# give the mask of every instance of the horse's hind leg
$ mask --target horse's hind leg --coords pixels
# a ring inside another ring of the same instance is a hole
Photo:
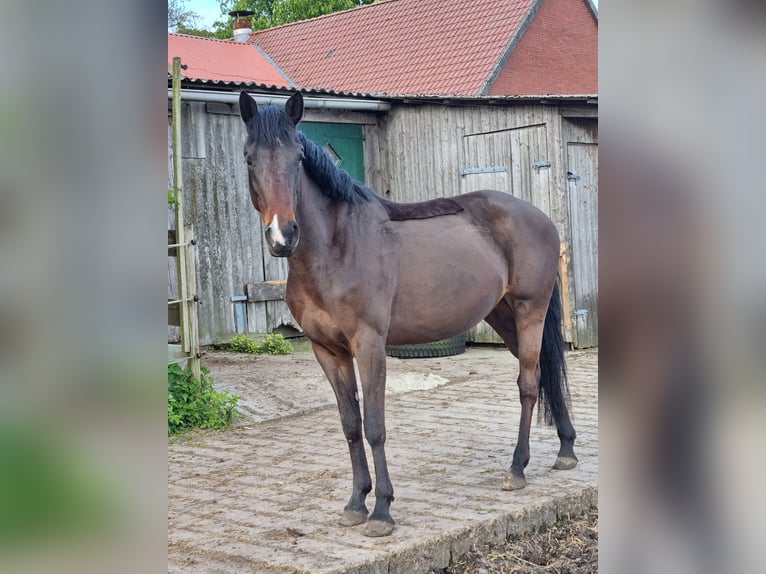
[[[371,491],[372,485],[362,438],[362,425],[353,360],[350,355],[335,355],[314,342],[313,350],[335,393],[340,415],[343,431],[348,443],[352,463],[353,481],[352,494],[340,521],[342,526],[353,526],[367,521],[368,511],[365,502],[367,494]]]
[[[511,466],[506,475],[502,486],[503,490],[516,490],[524,488],[527,484],[524,472],[530,457],[529,439],[533,409],[537,401],[540,376],[539,363],[545,313],[545,309],[537,311],[528,300],[517,304],[518,308],[515,313],[510,304],[504,298],[485,320],[490,324],[505,342],[509,349],[519,360],[520,369],[518,383],[521,406],[521,413],[518,439]]]

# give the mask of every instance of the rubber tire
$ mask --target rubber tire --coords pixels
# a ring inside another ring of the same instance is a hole
[[[466,338],[464,334],[451,338],[429,343],[405,345],[394,345],[386,347],[386,354],[391,357],[407,359],[408,358],[429,358],[450,356],[464,353],[466,349]]]

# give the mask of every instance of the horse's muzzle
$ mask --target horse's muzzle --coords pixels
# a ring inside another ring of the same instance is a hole
[[[299,241],[299,229],[298,224],[294,221],[288,221],[284,226],[280,226],[277,216],[274,216],[271,223],[265,228],[265,238],[271,255],[277,257],[289,257],[294,253]]]

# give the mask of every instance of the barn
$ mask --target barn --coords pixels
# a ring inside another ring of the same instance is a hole
[[[492,187],[529,200],[547,213],[558,227],[562,241],[561,271],[565,293],[565,336],[577,348],[597,345],[597,194],[598,150],[597,13],[589,0],[483,0],[474,4],[455,0],[390,0],[248,35],[241,41],[221,41],[168,34],[168,59],[179,55],[186,66],[183,82],[183,155],[186,220],[193,222],[198,243],[197,266],[201,344],[220,342],[239,332],[260,333],[297,327],[281,297],[278,283],[286,278],[286,261],[270,257],[263,243],[260,218],[250,205],[241,150],[244,134],[236,102],[239,91],[246,89],[261,103],[282,101],[297,88],[303,90],[308,110],[300,129],[329,152],[339,165],[383,195],[397,201],[416,201]],[[480,325],[469,333],[469,340],[485,342],[497,340],[489,327]]]

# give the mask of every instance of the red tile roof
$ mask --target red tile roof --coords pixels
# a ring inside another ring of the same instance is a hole
[[[387,0],[362,7],[258,32],[251,37],[301,88],[318,88],[349,92],[382,93],[399,95],[418,94],[479,95],[533,6],[537,0]]]
[[[544,0],[523,35],[487,93],[493,95],[598,94],[598,29],[596,19],[584,0]]]
[[[189,66],[181,72],[185,78],[197,80],[243,83],[254,83],[267,86],[290,87],[290,83],[270,61],[253,44],[241,43],[176,34],[168,34],[168,62],[172,61],[173,57],[180,56],[183,64]]]

